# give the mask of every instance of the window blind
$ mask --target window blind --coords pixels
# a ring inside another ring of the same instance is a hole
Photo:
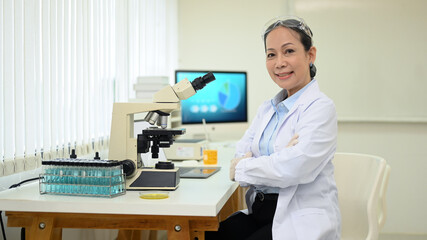
[[[138,76],[173,75],[173,71],[177,65],[177,9],[177,5],[176,1],[167,0],[155,1],[131,1],[129,8],[129,74],[131,79],[136,79]]]
[[[177,42],[176,1],[133,0],[0,0],[0,176],[7,175],[36,168],[40,165],[42,160],[69,156],[71,149],[76,149],[78,156],[90,154],[107,148],[111,121],[112,106],[115,101],[127,101],[132,92],[132,87],[138,75],[170,75],[177,63],[176,46]]]
[[[0,5],[1,23],[0,47],[1,51],[0,70],[0,115],[0,147],[1,165],[0,174],[7,175],[26,170],[33,169],[40,165],[41,160],[69,156],[71,149],[76,149],[78,154],[87,154],[94,151],[99,151],[107,146],[112,102],[114,101],[115,62],[112,58],[116,46],[105,33],[114,33],[115,28],[114,1],[104,1],[62,0],[58,1],[42,0],[3,0]]]

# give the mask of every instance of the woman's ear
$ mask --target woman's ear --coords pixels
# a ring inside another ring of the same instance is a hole
[[[309,61],[310,63],[314,63],[315,62],[317,50],[316,47],[312,46],[308,51]]]

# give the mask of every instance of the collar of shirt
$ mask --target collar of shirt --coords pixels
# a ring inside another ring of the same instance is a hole
[[[271,103],[273,108],[276,112],[278,111],[277,109],[280,104],[283,104],[286,108],[288,112],[293,106],[298,99],[303,93],[313,82],[313,80],[297,92],[288,98],[287,91],[284,89],[277,94],[276,96],[271,99]]]
[[[274,151],[274,144],[279,126],[283,123],[284,118],[300,96],[307,88],[311,84],[312,80],[310,83],[305,86],[291,97],[287,98],[287,91],[285,90],[280,91],[276,96],[271,99],[272,108],[275,110],[272,116],[262,134],[259,144],[259,148],[261,155],[271,155]]]

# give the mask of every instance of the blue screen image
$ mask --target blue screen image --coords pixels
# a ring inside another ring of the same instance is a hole
[[[202,119],[205,119],[207,123],[247,122],[247,76],[246,72],[232,72],[212,71],[216,79],[208,84],[202,89],[196,92],[196,94],[189,98],[181,101],[182,124],[198,124],[202,123]],[[183,71],[177,70],[175,74],[175,81],[178,82],[186,78],[191,82],[195,79],[206,74],[209,71]]]

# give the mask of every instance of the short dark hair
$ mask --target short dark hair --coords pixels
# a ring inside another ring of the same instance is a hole
[[[266,38],[269,33],[274,29],[280,26],[288,28],[294,30],[299,35],[301,43],[303,44],[305,50],[307,51],[313,46],[312,39],[312,32],[310,28],[302,22],[299,21],[295,19],[289,19],[282,21],[280,20],[275,22],[268,27],[265,32],[263,37],[265,50],[266,50]],[[310,33],[311,36],[308,35],[307,32]],[[301,30],[303,29],[307,30],[305,31]]]

